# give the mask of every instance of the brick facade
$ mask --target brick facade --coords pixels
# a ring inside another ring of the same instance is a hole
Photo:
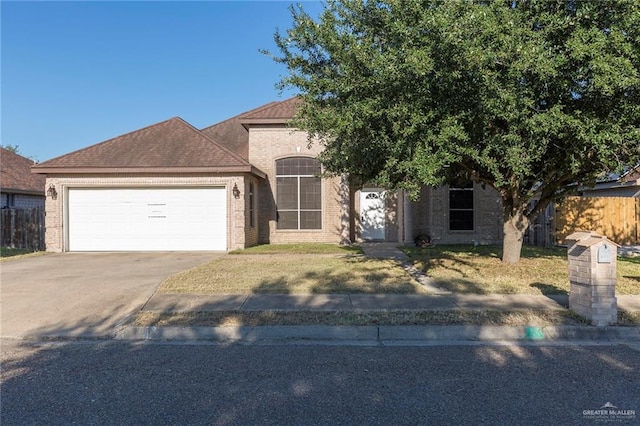
[[[342,178],[336,177],[322,180],[322,230],[278,230],[276,219],[276,173],[275,166],[276,160],[289,157],[316,157],[322,150],[318,143],[309,147],[306,133],[281,126],[263,125],[250,127],[249,134],[249,162],[256,167],[267,174],[267,179],[261,182],[259,189],[259,213],[258,224],[259,232],[258,239],[259,243],[286,243],[309,242],[338,243],[349,242],[349,194],[348,187]]]
[[[360,194],[364,189],[349,186],[348,177],[342,176],[321,179],[321,228],[311,230],[277,229],[276,161],[292,157],[316,158],[323,148],[319,143],[309,144],[307,133],[286,126],[299,105],[299,99],[293,98],[285,101],[271,103],[200,131],[178,117],[120,136],[32,167],[36,171],[47,175],[46,187],[54,185],[58,194],[57,199],[46,198],[47,251],[68,251],[66,232],[68,188],[77,187],[119,188],[124,187],[178,187],[213,186],[226,188],[227,214],[227,250],[240,249],[258,244],[311,242],[345,243],[362,241],[360,217]],[[435,243],[498,243],[502,238],[502,227],[500,198],[496,192],[476,184],[474,188],[474,229],[469,231],[449,231],[449,187],[423,188],[418,201],[410,201],[404,192],[387,190],[383,211],[376,211],[373,221],[366,222],[368,232],[384,214],[384,241],[412,244],[415,236],[427,233]],[[370,233],[371,238],[379,238],[379,233]],[[375,210],[382,207],[374,202]]]
[[[617,277],[616,270],[617,251],[614,243],[594,233],[578,232],[568,237],[568,267],[570,285],[569,302],[569,307],[578,314],[591,321],[592,325],[603,326],[615,324],[617,320],[617,301],[615,289]],[[599,258],[599,251],[605,249],[611,253],[605,261]]]
[[[449,186],[434,187],[422,187],[418,201],[408,203],[405,215],[409,216],[406,221],[408,230],[404,236],[404,243],[413,243],[413,237],[422,234],[429,235],[433,243],[444,244],[500,244],[503,238],[502,217],[502,208],[501,199],[497,191],[488,187],[484,188],[479,184],[474,184],[474,229],[467,231],[453,231],[449,229]]]
[[[46,251],[55,252],[67,251],[65,230],[67,225],[64,213],[66,204],[68,188],[77,187],[107,188],[138,187],[185,187],[210,186],[227,188],[227,246],[229,250],[240,249],[256,241],[255,234],[258,230],[251,230],[245,223],[245,211],[248,201],[248,182],[255,178],[240,176],[229,176],[219,175],[215,176],[194,174],[157,176],[124,175],[120,174],[90,175],[68,174],[70,175],[49,175],[47,179],[47,189],[51,183],[55,186],[58,195],[55,200],[50,197],[46,197]],[[240,199],[236,199],[231,192],[235,183],[241,191]]]

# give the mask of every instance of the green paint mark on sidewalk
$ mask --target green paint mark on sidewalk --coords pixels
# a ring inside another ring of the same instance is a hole
[[[527,340],[541,340],[545,338],[544,332],[541,327],[530,326],[525,328],[525,335]]]

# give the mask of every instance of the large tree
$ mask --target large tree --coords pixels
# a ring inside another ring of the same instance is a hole
[[[298,89],[304,102],[294,123],[326,148],[320,159],[330,173],[346,173],[362,182],[373,181],[416,194],[419,185],[437,185],[468,178],[495,188],[502,197],[504,224],[503,262],[514,263],[519,260],[525,229],[549,203],[580,185],[590,185],[605,174],[620,171],[640,161],[640,4],[635,0],[517,0],[483,1],[445,0],[401,1],[346,0],[329,2],[316,20],[299,7],[291,7],[293,26],[284,32],[277,31],[274,38],[280,51],[272,57],[289,69],[279,85]]]

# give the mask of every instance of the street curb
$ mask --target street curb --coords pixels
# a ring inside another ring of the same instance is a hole
[[[253,342],[269,340],[313,340],[336,341],[374,341],[378,342],[393,341],[512,341],[516,342],[537,341],[613,341],[640,342],[640,327],[595,327],[573,326],[548,326],[544,327],[528,326],[295,326],[259,326],[213,327],[126,327],[115,336],[115,340],[150,341],[209,341],[232,342]]]
[[[377,340],[378,332],[378,327],[374,326],[295,326],[254,326],[198,327],[127,327],[115,336],[115,340],[193,340],[236,341],[248,342],[266,340]]]

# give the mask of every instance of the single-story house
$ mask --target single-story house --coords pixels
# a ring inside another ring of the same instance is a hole
[[[423,188],[419,199],[413,202],[402,191],[394,192],[375,187],[351,187],[346,177],[322,178],[320,174],[322,168],[316,157],[322,148],[319,144],[308,145],[307,134],[288,125],[300,102],[296,97],[283,101],[270,103],[201,130],[176,117],[44,162],[32,167],[32,172],[46,175],[47,186],[55,188],[56,196],[48,196],[46,201],[47,251],[233,250],[259,244],[299,242],[347,243],[368,240],[413,244],[415,236],[425,234],[438,243],[499,243],[502,238],[500,198],[494,190],[473,183],[460,188]]]
[[[640,165],[630,169],[624,173],[619,175],[612,175],[596,183],[593,187],[580,189],[578,195],[585,197],[629,197],[640,198]]]
[[[7,149],[0,147],[0,208],[18,208],[16,209],[43,207],[45,206],[45,176],[30,173],[35,162]]]

